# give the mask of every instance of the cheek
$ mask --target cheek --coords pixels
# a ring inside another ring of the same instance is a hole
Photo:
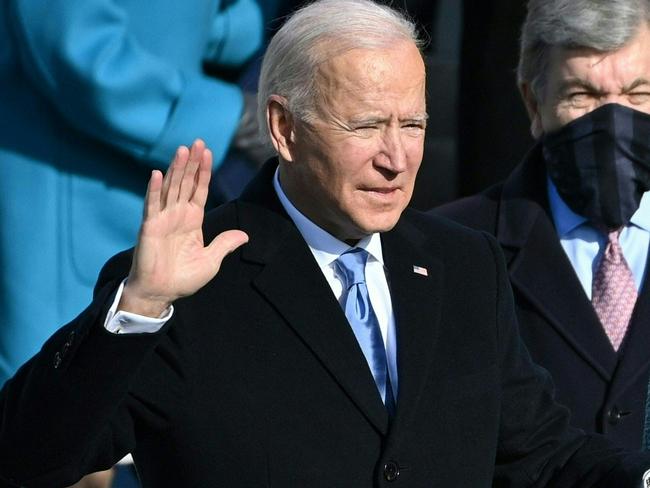
[[[560,128],[572,120],[577,117],[574,114],[575,109],[560,104],[552,107],[545,107],[540,113],[540,120],[543,132],[546,133],[552,132]]]
[[[407,167],[406,174],[403,175],[406,179],[410,181],[411,186],[414,184],[415,178],[422,162],[424,151],[423,141],[413,137],[410,141],[405,141],[404,146],[406,155]]]
[[[343,162],[346,169],[358,168],[365,162],[373,159],[376,154],[380,152],[380,143],[374,139],[357,139],[347,141],[339,147],[341,148],[338,154],[339,158],[338,161]]]
[[[330,167],[330,177],[334,180],[329,183],[341,187],[352,187],[368,178],[368,173],[373,165],[372,161],[378,152],[374,144],[361,144],[357,143],[352,143],[342,144],[332,160]]]
[[[422,161],[423,156],[424,152],[424,136],[420,137],[414,137],[407,139],[404,145],[406,151],[407,159],[411,168],[415,168],[416,172],[419,167]]]

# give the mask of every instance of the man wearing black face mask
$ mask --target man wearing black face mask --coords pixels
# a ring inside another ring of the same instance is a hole
[[[559,400],[572,408],[574,424],[589,432],[600,432],[626,448],[639,449],[642,443],[645,399],[650,367],[650,285],[646,270],[650,230],[650,128],[650,0],[529,0],[527,18],[523,26],[518,77],[523,98],[531,118],[531,130],[538,143],[506,181],[479,194],[435,210],[472,227],[495,234],[505,253],[514,290],[521,331],[534,359],[553,374]]]

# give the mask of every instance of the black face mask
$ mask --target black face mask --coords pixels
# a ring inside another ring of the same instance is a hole
[[[576,213],[589,219],[593,224],[611,229],[615,229],[627,224],[639,206],[642,194],[650,189],[650,115],[616,104],[607,104],[569,123],[557,131],[544,136],[542,140],[543,153],[549,175],[565,203]]]

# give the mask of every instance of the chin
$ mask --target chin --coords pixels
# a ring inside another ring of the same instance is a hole
[[[358,227],[364,235],[369,235],[374,233],[378,233],[390,231],[397,223],[402,212],[397,213],[391,212],[390,214],[371,219],[366,219],[363,221],[358,223]]]

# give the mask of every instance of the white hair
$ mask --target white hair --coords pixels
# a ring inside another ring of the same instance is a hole
[[[258,121],[263,137],[267,138],[266,107],[269,97],[275,94],[287,99],[289,112],[303,120],[309,120],[315,115],[315,103],[318,92],[315,76],[318,65],[326,60],[349,50],[360,48],[375,49],[390,47],[399,41],[408,40],[421,47],[415,24],[397,11],[369,0],[318,0],[296,11],[273,37],[266,51],[261,70],[258,92]]]
[[[532,91],[539,100],[545,87],[549,53],[550,49],[554,46],[566,48],[589,48],[603,52],[615,51],[626,45],[638,32],[643,22],[650,22],[650,0],[530,0],[528,4],[528,13],[522,29],[520,48],[520,56],[517,73],[519,83],[528,83]]]

